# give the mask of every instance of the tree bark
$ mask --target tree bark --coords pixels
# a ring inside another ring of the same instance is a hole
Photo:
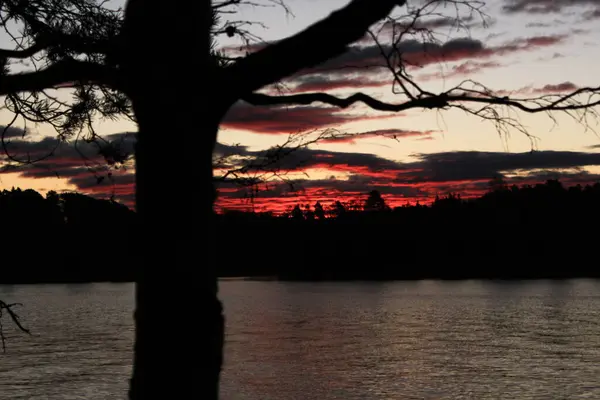
[[[140,225],[138,234],[139,256],[137,262],[134,365],[130,385],[129,399],[136,400],[155,398],[184,399],[218,399],[219,379],[222,362],[224,323],[221,304],[217,296],[217,280],[213,255],[211,251],[214,192],[212,170],[212,156],[220,120],[228,108],[213,89],[217,87],[209,56],[210,0],[171,0],[167,6],[157,0],[128,0],[123,35],[123,60],[122,69],[139,127],[136,154],[136,204]]]

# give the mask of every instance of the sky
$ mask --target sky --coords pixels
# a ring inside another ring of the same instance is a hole
[[[222,123],[216,150],[217,175],[244,162],[261,160],[265,150],[289,142],[296,145],[309,142],[320,136],[322,140],[289,153],[274,165],[253,174],[269,181],[254,188],[220,185],[217,210],[233,209],[283,212],[298,204],[360,201],[371,189],[379,190],[390,205],[397,206],[416,202],[427,203],[438,195],[454,192],[466,197],[478,196],[488,190],[488,181],[501,174],[510,184],[531,184],[558,177],[566,185],[593,183],[600,179],[600,139],[593,129],[598,127],[595,121],[589,120],[589,130],[565,114],[556,114],[554,120],[543,114],[530,115],[502,109],[503,115],[517,118],[535,140],[513,128],[500,134],[492,123],[456,109],[441,111],[416,109],[398,113],[375,111],[360,103],[344,110],[317,103],[306,106],[255,107],[241,101],[233,106]],[[423,46],[424,37],[405,38],[399,45],[409,66],[408,71],[419,85],[433,92],[446,90],[467,79],[479,82],[503,95],[526,97],[571,91],[580,87],[600,85],[595,69],[600,60],[599,26],[600,0],[488,0],[483,10],[489,17],[484,25],[479,15],[469,13],[466,8],[436,8],[436,14],[420,19],[421,26],[433,29],[436,35]],[[75,190],[103,198],[111,196],[133,207],[133,164],[106,177],[106,169],[89,144],[61,143],[54,156],[35,165],[5,170],[0,176],[0,188],[33,188],[43,193],[49,190]],[[401,94],[393,93],[392,76],[372,39],[366,35],[345,54],[312,69],[304,70],[285,80],[283,90],[288,93],[325,92],[343,96],[362,91],[383,101],[398,103],[407,99]],[[246,49],[235,39],[218,39],[219,47],[225,52],[254,51],[267,44],[294,34],[346,4],[348,0],[287,0],[288,12],[276,4],[261,0],[267,7],[244,6],[235,14],[226,14],[223,19],[259,22],[246,27],[257,39]],[[9,146],[20,154],[42,154],[56,145],[49,127],[29,127],[25,136],[16,128],[12,130]],[[130,121],[95,121],[98,132],[127,149],[131,148],[136,128]],[[405,19],[398,19],[396,24],[387,23],[376,26],[378,40],[385,47]],[[0,124],[7,124],[13,117],[5,110],[0,112]],[[392,17],[407,16],[407,8],[395,8]],[[175,133],[165,138],[176,144]],[[81,152],[90,155],[88,160],[82,160]],[[423,0],[413,0],[408,3],[414,6]],[[225,166],[221,157],[229,157]],[[460,26],[455,23],[458,14]]]

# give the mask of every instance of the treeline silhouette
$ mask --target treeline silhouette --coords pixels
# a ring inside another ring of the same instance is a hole
[[[0,259],[0,283],[77,282],[106,281],[133,281],[133,231],[135,224],[135,213],[125,206],[114,201],[97,199],[78,193],[57,193],[51,190],[45,197],[34,190],[13,189],[0,191],[0,222],[2,229],[2,255]]]
[[[565,188],[558,180],[549,180],[544,184],[517,186],[508,186],[499,177],[490,181],[490,191],[479,198],[461,199],[460,195],[451,193],[435,199],[431,205],[414,204],[390,209],[378,191],[371,191],[364,203],[343,204],[336,201],[332,207],[298,205],[284,216],[233,212],[223,214],[218,237],[223,238],[224,247],[222,255],[232,267],[225,272],[232,275],[256,275],[277,276],[284,279],[318,280],[325,279],[453,279],[488,278],[512,279],[545,278],[598,277],[599,273],[595,228],[600,220],[600,184]],[[226,249],[235,247],[235,253]]]
[[[500,278],[504,279],[598,277],[595,228],[600,220],[600,184],[565,188],[558,180],[549,180],[544,184],[508,187],[501,179],[493,179],[489,192],[478,198],[464,199],[452,193],[437,198],[429,205],[416,204],[390,208],[377,190],[369,191],[365,200],[346,203],[335,201],[329,206],[300,204],[282,215],[234,211],[219,213],[213,258],[221,276],[271,277],[294,280],[393,279],[451,279]],[[0,192],[0,214],[3,231],[0,283],[133,281],[136,267],[136,214],[127,207],[112,200],[101,200],[80,194],[49,192],[45,197],[33,190],[12,189]],[[198,260],[189,260],[190,268],[202,268],[206,255],[198,254]],[[169,265],[145,266],[169,270]]]

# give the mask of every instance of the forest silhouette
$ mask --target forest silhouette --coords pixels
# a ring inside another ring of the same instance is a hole
[[[370,191],[364,200],[347,203],[333,200],[330,206],[299,204],[285,214],[226,211],[217,215],[215,252],[219,255],[218,275],[222,277],[244,277],[309,280],[376,279],[457,279],[490,278],[508,279],[600,277],[593,252],[593,233],[588,231],[600,218],[600,184],[566,187],[557,180],[535,185],[509,186],[497,178],[490,181],[490,190],[479,198],[464,199],[458,194],[451,193],[438,197],[429,205],[414,204],[391,208],[377,190]],[[11,228],[3,243],[14,250],[6,257],[16,257],[19,266],[4,270],[0,278],[1,283],[134,281],[136,212],[112,200],[100,200],[82,194],[49,192],[45,197],[33,190],[14,190],[0,192],[0,214],[5,225]]]

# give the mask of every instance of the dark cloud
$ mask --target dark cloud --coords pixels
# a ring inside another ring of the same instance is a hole
[[[84,141],[74,142],[63,142],[53,137],[45,137],[39,140],[14,139],[7,143],[7,150],[15,159],[22,160],[44,158],[32,164],[11,163],[6,155],[0,155],[0,161],[4,163],[3,173],[18,173],[24,178],[37,179],[53,177],[62,178],[84,193],[105,197],[113,194],[130,206],[134,188],[130,184],[133,176],[131,172],[123,169],[117,170],[111,168],[102,152],[111,145],[128,154],[132,154],[136,135],[128,132],[108,135],[96,143],[88,143]]]
[[[214,152],[215,156],[220,157],[227,157],[235,155],[244,155],[253,154],[248,150],[247,146],[237,145],[229,145],[218,142],[215,145]]]
[[[423,42],[416,40],[407,40],[400,42],[397,46],[398,53],[401,53],[404,61],[409,64],[422,66],[441,61],[450,61],[477,55],[485,50],[483,43],[479,40],[468,38],[456,38],[442,44],[430,42]],[[347,68],[386,67],[385,60],[382,58],[381,51],[388,52],[392,49],[389,45],[383,44],[381,49],[378,45],[362,46],[353,46],[347,52],[342,55],[324,63],[306,72],[313,71],[319,72],[332,71]]]
[[[347,153],[301,148],[271,164],[270,168],[274,170],[280,170],[291,171],[301,169],[322,168],[334,171],[360,172],[367,175],[387,174],[388,177],[393,176],[400,169],[400,164],[393,161],[385,159],[369,153]]]
[[[535,93],[549,93],[570,92],[575,91],[580,87],[571,82],[564,82],[557,84],[549,84],[544,86],[540,88],[534,88],[533,91]]]
[[[442,28],[450,28],[454,29],[461,28],[467,29],[479,25],[483,22],[480,18],[477,18],[473,15],[466,15],[462,17],[450,16],[436,16],[422,17],[415,21],[413,21],[413,16],[408,17],[403,20],[387,21],[383,24],[379,34],[384,33],[425,31],[432,31],[434,32]]]
[[[392,84],[392,79],[388,73],[368,75],[359,73],[349,74],[338,74],[318,73],[301,76],[293,81],[293,85],[292,92],[296,93],[309,92],[322,92],[342,89],[346,90],[351,89],[360,90],[390,85]]]
[[[419,76],[419,80],[427,80],[443,78],[447,79],[457,77],[471,77],[474,75],[489,69],[502,67],[502,64],[494,61],[485,61],[481,62],[473,60],[469,60],[451,67],[449,71],[429,73]]]
[[[12,126],[0,125],[0,135],[3,135],[5,140],[7,139],[16,138],[23,138],[29,134],[30,133],[28,130],[21,128]]]
[[[419,155],[414,162],[402,163],[365,153],[343,153],[309,149],[302,149],[281,160],[275,167],[289,171],[304,171],[309,176],[295,181],[295,189],[291,190],[288,184],[270,183],[267,188],[256,193],[255,204],[271,204],[271,208],[293,204],[302,201],[329,201],[333,199],[351,199],[361,195],[372,189],[379,189],[393,205],[411,201],[431,201],[436,194],[459,192],[465,197],[480,196],[489,186],[489,180],[496,176],[505,176],[509,183],[524,184],[534,184],[558,178],[567,184],[590,183],[599,180],[600,176],[584,171],[583,167],[600,165],[600,153],[550,151],[521,153],[479,152],[449,152]],[[247,196],[247,192],[231,186],[223,186],[220,201],[221,207],[245,207],[243,201]],[[318,170],[325,173],[329,178],[310,179]]]
[[[529,51],[537,48],[551,46],[564,41],[568,37],[564,35],[542,35],[515,39],[500,45],[488,47],[479,40],[467,37],[452,39],[442,44],[431,42],[423,42],[416,40],[408,40],[400,42],[397,46],[397,50],[402,54],[402,59],[409,65],[423,66],[435,63],[457,61],[464,59],[488,58],[494,56],[498,56],[521,51]],[[346,68],[355,67],[363,68],[368,67],[386,67],[381,55],[381,49],[377,46],[354,46],[344,54],[308,71],[315,72],[333,71]],[[382,45],[384,52],[389,52],[391,48],[387,45]]]
[[[231,108],[221,123],[221,127],[248,131],[265,134],[288,134],[341,125],[350,122],[374,119],[389,118],[389,115],[368,116],[355,113],[342,112],[339,108],[328,106],[253,106],[241,101]]]
[[[451,152],[420,155],[420,161],[416,163],[424,170],[420,175],[413,178],[413,182],[440,182],[451,181],[489,179],[494,176],[513,171],[527,171],[543,169],[564,169],[600,165],[600,154],[595,153],[560,151],[538,151],[523,153],[481,152],[470,151],[466,152]]]
[[[488,47],[478,40],[471,38],[458,38],[450,40],[442,44],[412,40],[407,40],[399,43],[398,47],[405,65],[411,67],[421,67],[442,62],[464,62],[461,64],[453,66],[451,71],[443,77],[456,76],[468,76],[480,72],[485,69],[500,67],[499,63],[490,59],[497,56],[505,56],[512,53],[527,51],[559,44],[568,37],[564,35],[547,35],[514,39],[498,46]],[[292,92],[303,92],[348,89],[358,90],[368,88],[392,85],[392,77],[381,54],[381,48],[375,45],[353,46],[344,54],[314,68],[303,70],[289,80],[289,85]],[[429,73],[426,78],[442,77],[439,73]],[[384,52],[390,52],[390,45],[381,45]]]
[[[336,152],[318,149],[300,148],[270,164],[266,169],[270,171],[287,172],[302,179],[296,181],[297,191],[291,191],[288,185],[271,182],[255,195],[267,204],[278,205],[298,202],[298,196],[302,195],[311,201],[317,199],[356,198],[374,187],[390,198],[391,204],[400,204],[409,200],[428,201],[437,194],[451,191],[460,193],[467,197],[481,194],[488,186],[488,181],[495,176],[505,176],[510,183],[536,183],[551,178],[559,178],[568,184],[589,183],[600,177],[584,170],[585,167],[600,165],[600,153],[557,151],[541,151],[518,153],[462,151],[415,155],[412,162],[400,162],[383,158],[370,153],[348,152]],[[58,175],[64,178],[81,192],[102,198],[110,196],[132,206],[135,192],[135,178],[132,170],[121,172],[112,171],[110,176],[103,170],[96,171],[90,170],[72,145],[61,144],[53,156],[39,163],[16,170],[25,178],[44,178]],[[239,155],[233,162],[234,167],[250,160],[259,161],[265,157],[266,151],[256,151],[244,146],[236,146],[219,143],[214,151],[219,155],[226,156]],[[231,184],[221,184],[220,189],[220,206],[235,207],[247,196],[247,192]],[[44,138],[36,142],[23,140],[21,145],[29,151],[39,153],[50,150],[56,142],[50,138]],[[377,134],[428,137],[424,132],[404,130],[363,132],[364,137],[370,137]],[[126,133],[109,137],[111,141],[134,141]],[[92,147],[84,147],[89,154],[93,156]]]
[[[526,24],[526,27],[531,28],[546,28],[553,27],[553,24],[548,22],[531,22]]]
[[[355,175],[345,179],[337,179],[333,178],[325,179],[298,179],[294,181],[292,191],[289,184],[274,184],[266,186],[255,194],[259,198],[279,199],[289,197],[294,197],[300,194],[310,194],[318,196],[322,199],[330,202],[336,198],[331,193],[342,193],[354,197],[365,193],[369,190],[376,189],[380,190],[383,194],[406,197],[412,197],[428,194],[413,185],[407,185],[391,184],[381,181],[375,180],[371,177],[359,175]],[[222,197],[229,199],[243,199],[247,197],[246,191],[242,189],[224,193],[228,194]]]
[[[432,135],[436,132],[431,130],[425,131],[394,129],[381,129],[379,130],[375,130],[357,133],[351,133],[321,140],[320,143],[356,143],[358,140],[370,138],[381,137],[396,139],[409,138],[422,138],[432,139]]]
[[[117,201],[121,202],[131,207],[135,206],[135,175],[130,172],[128,173],[112,174],[111,178],[105,178],[100,181],[94,176],[90,174],[73,177],[69,179],[69,183],[75,185],[79,191],[86,193],[86,194],[101,198],[106,198],[110,196],[114,197]]]
[[[580,87],[572,82],[566,81],[568,82],[557,83],[559,84],[547,84],[543,86],[539,87],[535,87],[529,86],[520,88],[516,90],[499,90],[495,93],[498,95],[514,96],[517,95],[533,97],[537,97],[545,95],[554,94],[568,93],[576,91]]]
[[[583,15],[584,19],[589,20],[593,20],[600,19],[600,5],[599,8],[592,10],[585,11]]]
[[[561,13],[574,6],[585,7],[600,7],[600,0],[505,0],[505,4],[502,9],[507,13],[519,13],[542,14]]]
[[[498,67],[499,63],[489,59],[496,57],[503,57],[513,53],[530,51],[562,43],[567,39],[568,35],[543,35],[515,39],[496,46],[486,46],[482,41],[469,37],[454,38],[445,42],[430,42],[419,40],[404,40],[396,45],[404,63],[409,68],[418,68],[442,62],[456,62],[463,61],[463,65],[455,66],[450,74],[454,76],[476,74],[484,69]],[[313,92],[320,92],[332,90],[359,90],[391,85],[393,80],[386,63],[382,56],[382,51],[389,54],[391,47],[383,41],[382,47],[364,40],[348,48],[347,52],[320,65],[302,70],[285,81],[292,93]],[[456,19],[441,17],[424,20],[419,23],[429,29],[455,26]],[[279,126],[275,122],[274,126],[267,126],[267,129],[278,131],[285,129],[286,132],[298,130],[297,123],[290,126]],[[250,46],[250,53],[267,45],[263,43]],[[473,23],[473,17],[468,17],[461,21],[462,26]],[[392,28],[392,22],[383,25],[383,32]],[[299,113],[312,111],[308,108],[295,110]],[[321,108],[316,108],[317,113],[329,114]],[[429,78],[435,78],[438,74],[429,74]],[[301,124],[300,129],[304,128],[310,124]],[[255,124],[251,118],[246,123]],[[315,118],[324,117],[316,114]],[[234,123],[238,118],[233,118]]]
[[[44,137],[38,140],[14,139],[6,143],[6,151],[13,157],[19,160],[23,160],[41,158],[45,159],[39,163],[42,165],[46,164],[51,165],[57,163],[60,167],[81,165],[82,161],[97,162],[104,159],[99,150],[113,146],[123,153],[132,154],[134,149],[135,135],[129,132],[107,135],[104,139],[93,142],[87,142],[83,140],[64,142],[55,137]],[[0,154],[0,161],[6,161],[6,154]]]
[[[282,170],[289,171],[322,168],[335,172],[340,171],[380,177],[391,178],[400,183],[444,182],[487,179],[500,174],[517,171],[527,171],[543,169],[566,169],[600,165],[600,153],[557,151],[537,151],[521,153],[462,151],[416,155],[418,161],[403,163],[383,158],[370,153],[337,152],[315,149],[299,148],[268,166],[273,170]],[[249,151],[243,148],[239,154],[259,158],[265,155],[265,151]]]

